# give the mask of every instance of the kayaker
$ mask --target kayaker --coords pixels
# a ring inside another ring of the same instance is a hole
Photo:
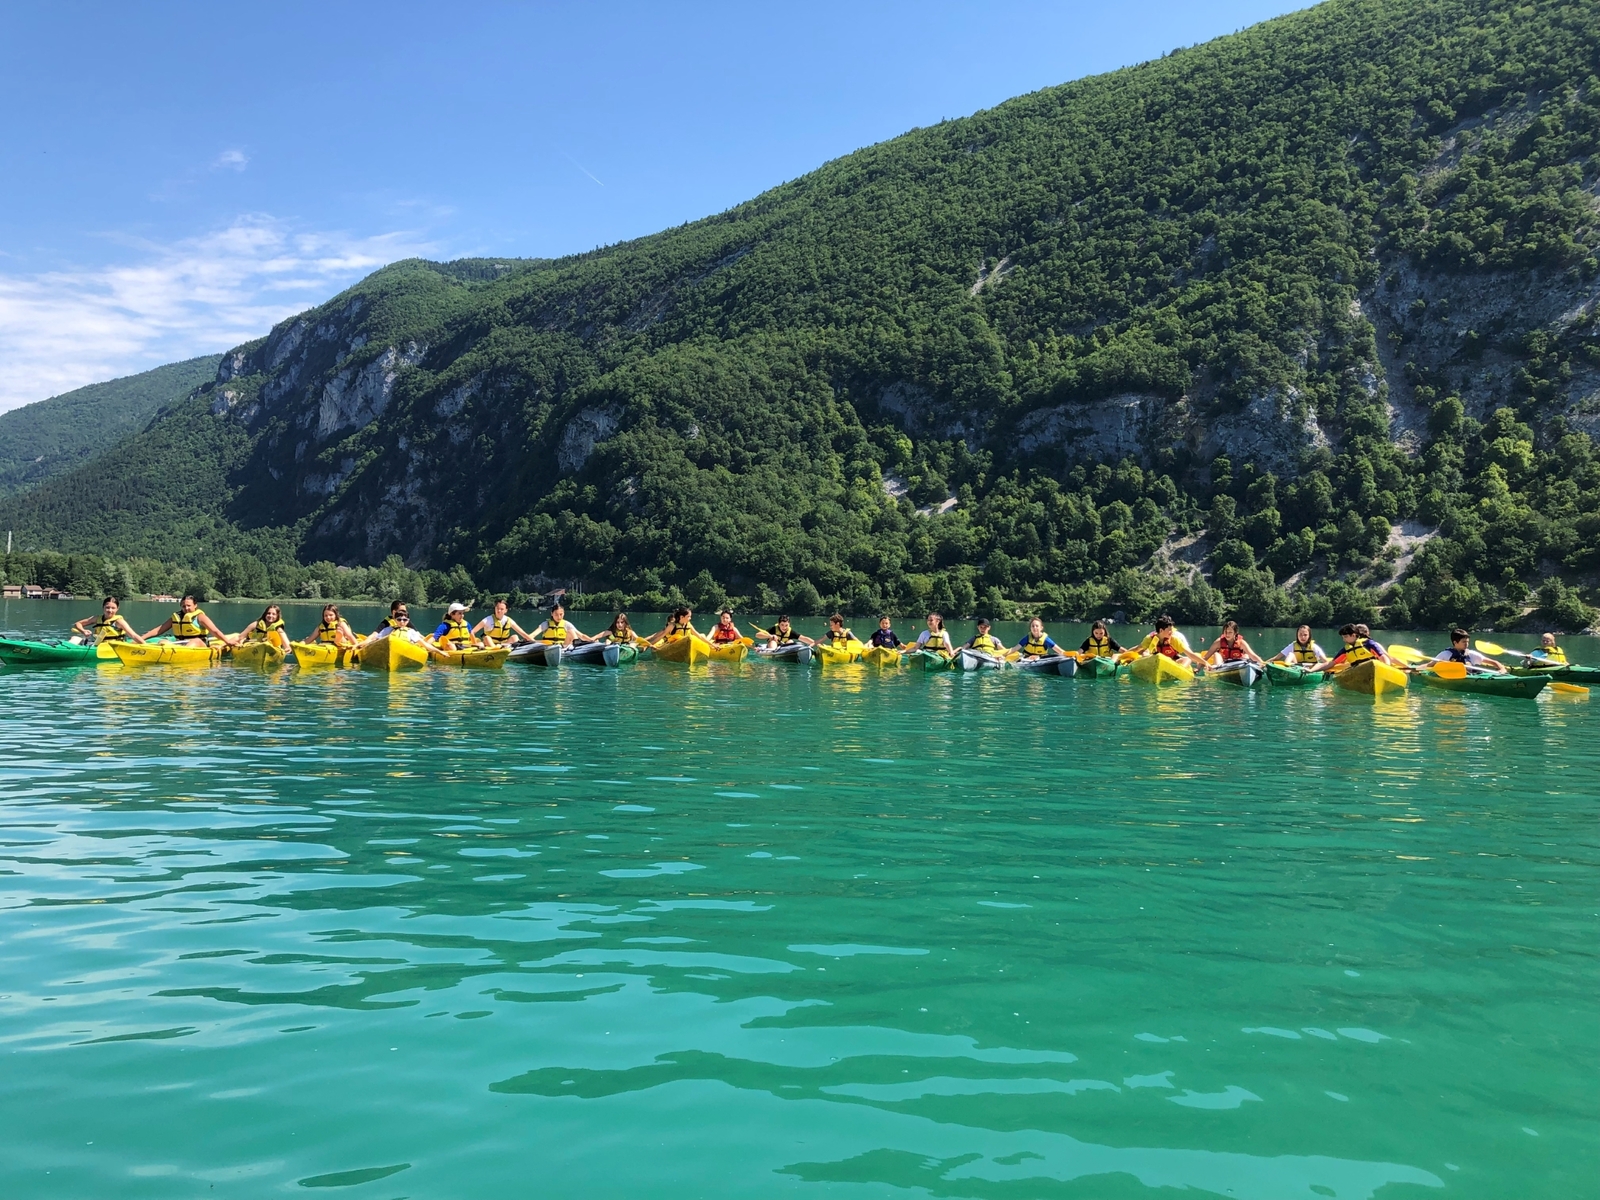
[[[596,640],[624,645],[633,645],[641,640],[631,627],[628,616],[624,613],[618,613],[606,630],[597,636]]]
[[[1171,617],[1164,614],[1156,619],[1153,631],[1145,637],[1137,648],[1137,654],[1142,657],[1159,653],[1176,661],[1188,660],[1204,670],[1205,660],[1191,649],[1183,634],[1176,630]]]
[[[744,641],[744,636],[737,628],[734,622],[731,610],[724,608],[719,612],[717,624],[710,633],[709,640],[714,644],[723,645]]]
[[[481,644],[466,619],[467,606],[460,601],[449,604],[445,615],[428,640],[439,649],[447,651],[462,651],[481,648]]]
[[[1056,656],[1067,657],[1067,653],[1046,634],[1042,620],[1036,617],[1030,620],[1027,635],[1017,643],[1015,649],[1024,657],[1033,658]]]
[[[870,638],[870,646],[894,649],[900,649],[904,644],[893,631],[891,617],[884,616],[879,619],[878,628]]]
[[[231,645],[236,641],[225,635],[199,607],[194,595],[185,595],[180,602],[180,608],[159,626],[143,635],[146,640],[169,633],[182,644],[193,646],[205,646],[214,640]]]
[[[72,625],[73,633],[89,644],[97,645],[102,643],[129,640],[142,644],[145,639],[135,632],[126,619],[120,615],[120,605],[117,598],[108,596],[103,600],[101,613],[98,617],[92,616],[86,617]]]
[[[808,637],[799,634],[793,629],[788,615],[781,615],[774,626],[764,630],[763,634],[767,640],[769,649],[798,644],[813,646],[817,643]]]
[[[563,607],[559,602],[551,607],[548,619],[535,629],[529,640],[552,644],[559,644],[569,648],[576,643],[588,643],[596,639],[582,633],[573,625],[565,620]]]
[[[1263,661],[1252,649],[1239,631],[1238,621],[1229,618],[1224,624],[1220,635],[1202,656],[1210,662],[1215,655],[1215,666],[1243,661],[1250,661],[1263,666]]]
[[[1345,645],[1343,650],[1327,665],[1327,669],[1333,673],[1370,658],[1375,658],[1390,666],[1394,665],[1384,648],[1361,631],[1368,629],[1365,625],[1350,623],[1340,627],[1339,634]]]
[[[1569,664],[1564,650],[1557,643],[1556,635],[1551,632],[1542,633],[1540,646],[1525,657],[1525,662],[1530,665],[1539,666],[1564,666]]]
[[[919,633],[915,646],[916,650],[937,653],[949,658],[954,652],[955,647],[949,633],[945,627],[942,615],[936,612],[930,612],[926,620],[927,628]]]
[[[247,642],[268,642],[286,653],[290,652],[289,639],[285,631],[285,627],[280,606],[270,603],[264,610],[261,616],[238,635],[235,640],[235,645],[241,645]]]
[[[1503,673],[1508,670],[1502,663],[1470,647],[1468,631],[1460,628],[1455,628],[1450,631],[1450,647],[1438,653],[1432,661],[1460,663],[1470,668],[1486,668]]]
[[[349,625],[342,617],[338,606],[331,604],[324,606],[319,624],[308,640],[314,644],[331,645],[341,648],[350,648],[358,645],[358,639]]]
[[[1303,624],[1297,627],[1295,639],[1275,656],[1273,660],[1314,670],[1325,666],[1329,660],[1324,650],[1313,640],[1310,626]]]
[[[842,647],[851,642],[860,641],[853,632],[845,626],[842,614],[836,613],[828,618],[828,628],[824,636],[826,641],[833,646]]]
[[[991,624],[988,619],[980,618],[976,623],[976,634],[965,644],[965,648],[996,656],[1003,656],[1006,651],[1004,644],[990,633]]]
[[[1124,652],[1124,648],[1109,635],[1109,629],[1105,622],[1096,620],[1092,625],[1090,635],[1080,645],[1079,658],[1112,658]]]
[[[674,609],[665,627],[656,634],[643,640],[652,645],[662,640],[672,639],[686,634],[704,638],[692,625],[693,612],[688,606],[680,606]]]
[[[519,641],[533,641],[532,637],[508,617],[508,603],[504,600],[496,600],[491,615],[481,620],[472,630],[473,635],[491,648],[510,646]]]
[[[392,602],[389,614],[365,641],[372,642],[398,633],[413,640],[424,640],[418,632],[411,627],[408,607],[404,601],[397,600]],[[327,608],[324,612],[325,622],[327,617]]]

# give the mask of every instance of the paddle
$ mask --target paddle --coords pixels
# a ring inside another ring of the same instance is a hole
[[[1388,650],[1389,655],[1413,671],[1430,671],[1444,678],[1466,678],[1468,674],[1467,664],[1447,661],[1438,661],[1416,648],[1400,645],[1389,645]]]

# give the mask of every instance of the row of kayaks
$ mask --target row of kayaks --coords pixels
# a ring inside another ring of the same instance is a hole
[[[634,645],[598,641],[571,646],[533,642],[518,646],[441,652],[406,637],[390,636],[349,648],[317,643],[291,642],[289,652],[263,640],[235,646],[191,646],[174,641],[81,643],[0,638],[0,662],[8,666],[67,666],[116,661],[127,666],[210,666],[225,662],[265,670],[283,666],[291,656],[300,668],[355,667],[392,671],[434,665],[493,669],[509,663],[546,667],[589,665],[614,668],[636,660],[642,651]],[[964,647],[952,653],[870,646],[859,642],[751,646],[742,641],[718,644],[691,634],[664,640],[643,650],[661,661],[690,665],[751,660],[829,666],[859,663],[879,668],[936,671],[1008,670],[1065,677],[1108,678],[1123,674],[1155,686],[1193,682],[1197,672],[1187,664],[1162,655],[1149,655],[1128,661],[1072,655],[1014,659]],[[1377,696],[1406,690],[1413,681],[1429,688],[1471,694],[1533,699],[1552,681],[1569,685],[1600,684],[1600,668],[1583,666],[1517,667],[1505,674],[1449,674],[1427,669],[1408,671],[1371,658],[1333,673],[1275,662],[1259,664],[1247,660],[1210,666],[1203,674],[1210,680],[1247,688],[1265,681],[1279,687],[1308,687],[1330,682],[1345,690]]]

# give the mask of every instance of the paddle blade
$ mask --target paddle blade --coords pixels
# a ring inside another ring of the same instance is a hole
[[[1551,681],[1550,687],[1553,691],[1564,694],[1588,696],[1590,689],[1587,687],[1555,681]]]
[[[1390,656],[1403,663],[1414,664],[1426,662],[1431,660],[1431,656],[1427,655],[1415,648],[1402,645],[1390,645],[1387,649]]]
[[[1434,662],[1429,669],[1442,678],[1465,679],[1468,675],[1467,664],[1447,661],[1445,662]]]
[[[1512,655],[1518,653],[1507,649],[1495,643],[1483,640],[1478,640],[1474,642],[1475,648],[1485,654],[1492,656]]]

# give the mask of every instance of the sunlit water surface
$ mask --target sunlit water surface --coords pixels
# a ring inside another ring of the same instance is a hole
[[[1592,1197],[1600,1175],[1596,1138],[1596,700],[1501,701],[1421,692],[1378,703],[1342,693],[923,673],[641,664],[628,668],[394,674],[94,669],[3,673],[0,730],[0,1194],[11,1198],[291,1196],[316,1186],[354,1197],[1144,1196],[1164,1187],[1234,1197]],[[58,628],[67,605],[14,601],[0,608],[0,628]],[[231,628],[256,613],[208,605]]]

